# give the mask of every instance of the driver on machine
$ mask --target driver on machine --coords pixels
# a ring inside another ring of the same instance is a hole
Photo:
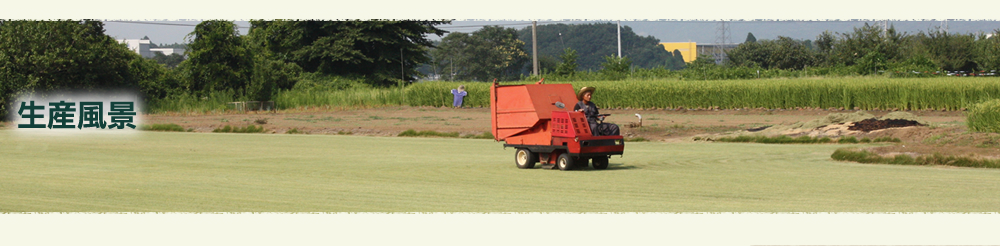
[[[577,95],[579,102],[574,107],[574,111],[579,112],[583,112],[587,119],[591,129],[592,134],[595,136],[603,136],[620,135],[620,133],[618,125],[610,123],[602,123],[607,114],[603,115],[599,114],[598,107],[591,101],[592,95],[595,90],[595,87],[582,87]]]

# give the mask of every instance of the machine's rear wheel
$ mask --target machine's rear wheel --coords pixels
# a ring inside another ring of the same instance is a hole
[[[556,163],[559,169],[564,171],[572,169],[574,166],[574,158],[570,157],[568,154],[564,153],[565,154],[562,154],[557,158]]]
[[[593,164],[594,169],[601,170],[607,169],[607,168],[609,164],[609,159],[606,155],[601,157],[594,157],[592,158]]]
[[[515,163],[517,167],[523,169],[527,169],[534,168],[535,164],[538,160],[536,155],[529,150],[524,148],[518,148],[515,154]]]

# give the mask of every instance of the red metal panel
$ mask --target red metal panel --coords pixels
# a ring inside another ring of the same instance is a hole
[[[585,116],[582,112],[552,111],[552,121],[550,122],[551,128],[553,132],[552,136],[564,137],[587,136],[591,136],[590,128]]]
[[[506,140],[507,144],[530,145],[549,145],[552,137],[548,131],[539,131],[535,132],[522,133],[508,138]]]
[[[533,84],[531,85],[525,85],[535,109],[536,109],[539,119],[547,119],[551,118],[551,112],[556,111],[572,111],[574,106],[577,102],[576,95],[571,84]],[[559,108],[555,103],[560,102],[563,106],[563,108]]]
[[[504,140],[516,136],[545,132],[544,136],[551,136],[549,120],[552,116],[552,112],[572,111],[572,107],[577,103],[574,90],[570,84],[533,84],[506,86],[500,86],[495,83],[491,89],[491,118],[492,132],[496,140]],[[539,135],[535,134],[531,137],[512,140],[518,142],[536,142],[541,141],[548,145],[549,139],[537,139]],[[589,134],[589,127],[586,127],[585,134]],[[573,135],[577,134],[574,129]]]

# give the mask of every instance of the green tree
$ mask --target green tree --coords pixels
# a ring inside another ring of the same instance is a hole
[[[628,56],[633,62],[633,66],[643,68],[662,68],[672,66],[678,59],[683,64],[683,58],[678,57],[674,57],[674,55],[671,51],[667,51],[662,44],[656,43],[655,45],[642,47],[637,50],[641,51]]]
[[[953,71],[960,70],[967,71],[975,69],[976,65],[974,60],[975,36],[971,34],[964,35],[958,34],[950,34],[940,30],[935,31],[930,31],[926,33],[920,32],[916,36],[922,49],[937,66],[945,70]]]
[[[156,83],[156,73],[145,70],[158,68],[133,62],[142,58],[104,33],[103,22],[92,20],[75,21],[65,20],[63,21],[0,21],[0,115],[6,114],[13,105],[12,99],[23,93],[61,89],[85,90],[123,88],[144,91],[139,82]]]
[[[777,40],[766,40],[741,44],[732,50],[727,52],[730,64],[738,66],[755,67],[759,67],[767,69],[775,68],[780,69],[802,69],[806,66],[814,64],[815,56],[812,50],[806,46],[803,42],[786,37],[779,36]]]
[[[454,74],[454,80],[490,81],[494,78],[501,80],[516,80],[520,78],[522,70],[526,66],[530,69],[530,61],[528,55],[523,49],[524,43],[516,38],[516,30],[512,28],[505,28],[498,26],[487,26],[470,34],[456,32],[444,37],[438,47],[432,51],[434,57],[439,57],[443,63],[439,66],[448,74]]]
[[[853,65],[859,62],[863,57],[868,56],[870,58],[877,57],[873,55],[869,56],[869,53],[879,53],[881,57],[888,61],[895,61],[902,58],[903,48],[907,35],[904,33],[898,33],[892,25],[885,31],[881,27],[868,25],[866,22],[863,27],[858,27],[854,28],[853,32],[841,34],[841,38],[837,39],[832,45],[831,59],[836,63],[847,65]],[[819,45],[822,49],[823,45]]]
[[[750,32],[748,32],[748,34],[744,43],[753,43],[757,41],[757,40],[754,35]]]
[[[230,21],[210,20],[199,23],[192,34],[194,38],[189,47],[189,59],[183,62],[181,66],[186,70],[187,78],[187,86],[189,90],[200,93],[207,93],[213,91],[233,90],[238,95],[244,94],[251,77],[253,62],[234,23]]]
[[[602,69],[601,72],[607,76],[617,79],[623,78],[629,71],[632,65],[631,61],[628,57],[606,56],[604,56],[605,62],[601,64]]]
[[[255,42],[268,51],[268,58],[295,63],[306,72],[318,72],[325,75],[334,75],[366,78],[370,83],[378,85],[391,85],[404,81],[414,81],[419,74],[416,68],[421,64],[427,63],[430,59],[426,54],[428,48],[433,47],[431,41],[426,38],[427,34],[442,35],[446,32],[434,26],[449,23],[448,21],[289,21],[285,20],[269,21],[251,21],[252,26],[250,32],[251,42]]]
[[[540,74],[544,75],[555,72],[560,62],[557,58],[550,56],[546,55],[538,56],[539,72]],[[526,61],[525,66],[530,65]]]
[[[833,44],[837,42],[837,38],[831,31],[825,31],[817,36],[814,47],[817,51],[817,63],[825,65],[832,65],[834,62],[832,56],[833,48]]]
[[[536,30],[539,55],[547,55],[555,57],[561,55],[565,48],[571,48],[577,51],[579,56],[577,62],[579,70],[597,70],[601,68],[600,64],[604,62],[604,56],[618,54],[618,32],[616,23],[596,23],[592,24],[568,25],[562,24],[539,25]],[[637,67],[650,68],[664,66],[672,56],[661,47],[657,50],[659,40],[651,36],[639,36],[628,26],[621,26],[621,54],[630,58]],[[531,50],[531,27],[527,27],[518,31],[519,39],[525,43],[523,50]]]
[[[258,101],[269,101],[281,90],[289,90],[293,89],[300,79],[303,69],[296,64],[279,59],[272,53],[264,47],[265,42],[258,42],[264,38],[259,37],[265,32],[250,31],[252,32],[245,37],[246,41],[244,45],[252,57],[252,69],[250,82],[247,86],[246,91],[246,95],[248,99]]]
[[[280,89],[292,89],[298,80],[298,76],[303,70],[294,63],[288,63],[277,60],[269,60],[261,56],[255,58],[251,80],[246,91],[249,99],[259,101],[269,101]]]
[[[871,51],[864,56],[855,60],[856,70],[861,74],[875,74],[881,70],[887,69],[888,65],[888,61],[883,54],[875,51]]]
[[[560,76],[570,76],[574,75],[577,69],[577,65],[576,61],[578,57],[577,52],[570,48],[565,48],[562,55],[560,57],[562,61],[558,66],[555,73]]]
[[[155,52],[154,57],[150,58],[153,60],[160,64],[161,64],[169,68],[173,68],[177,67],[180,63],[184,61],[184,56],[180,54],[174,53],[170,55],[165,55],[161,52]]]
[[[1000,29],[995,29],[991,37],[988,37],[984,34],[980,35],[975,43],[975,55],[974,60],[980,70],[1000,70]]]
[[[137,81],[140,92],[145,96],[147,100],[159,98],[163,98],[171,94],[182,92],[182,87],[181,79],[179,79],[175,70],[171,70],[151,59],[142,58],[136,54],[129,62],[128,74],[134,77]]]
[[[675,49],[672,54],[673,54],[673,59],[669,61],[668,60],[667,67],[668,69],[673,70],[680,70],[685,68],[686,66],[682,53],[679,50]]]

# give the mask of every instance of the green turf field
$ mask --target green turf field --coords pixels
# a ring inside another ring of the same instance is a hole
[[[883,212],[902,211],[965,212],[1000,211],[1000,170],[856,164],[832,161],[829,156],[839,145],[779,145],[712,143],[628,143],[624,157],[612,157],[609,170],[518,170],[513,163],[514,150],[491,140],[313,135],[225,134],[144,132],[131,136],[115,135],[24,137],[4,129],[0,133],[0,212],[120,212],[124,211],[219,212],[350,212],[354,211],[389,212],[657,212],[723,211],[734,212]]]

